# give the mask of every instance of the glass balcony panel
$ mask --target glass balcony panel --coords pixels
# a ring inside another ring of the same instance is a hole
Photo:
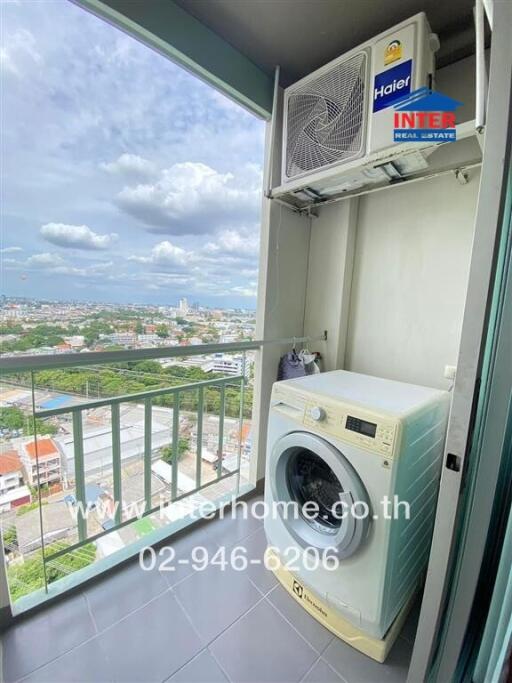
[[[144,544],[165,537],[187,519],[196,518],[236,495],[241,485],[248,484],[252,397],[246,382],[241,381],[244,363],[237,364],[239,375],[208,372],[174,362],[171,366],[158,360],[126,361],[98,363],[75,367],[25,371],[2,376],[2,404],[10,409],[1,413],[2,456],[10,448],[19,457],[20,472],[2,482],[0,517],[13,611],[26,609],[26,599],[42,601],[45,595],[61,591],[105,567],[105,562],[129,555]]]

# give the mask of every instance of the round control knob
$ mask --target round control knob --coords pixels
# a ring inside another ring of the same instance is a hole
[[[326,417],[326,413],[324,409],[318,406],[311,408],[310,413],[310,417],[314,420],[320,422],[318,421],[323,421]]]

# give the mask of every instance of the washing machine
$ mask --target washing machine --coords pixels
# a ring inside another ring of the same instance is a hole
[[[272,392],[268,431],[265,500],[267,505],[265,528],[269,550],[280,558],[278,577],[311,614],[340,636],[352,628],[355,640],[363,634],[374,639],[383,639],[399,613],[414,593],[427,564],[431,541],[449,405],[448,392],[345,371],[335,371],[275,383]],[[375,656],[383,660],[386,652]],[[323,559],[317,565],[310,560]]]

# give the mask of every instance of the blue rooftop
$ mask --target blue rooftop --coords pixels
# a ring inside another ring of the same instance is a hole
[[[66,395],[60,395],[53,398],[47,400],[42,403],[40,407],[43,409],[53,409],[63,407],[67,405],[70,405],[74,403],[73,397]]]

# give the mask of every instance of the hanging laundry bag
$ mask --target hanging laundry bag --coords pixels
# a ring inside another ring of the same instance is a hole
[[[277,381],[302,377],[306,375],[305,367],[300,357],[294,350],[283,355],[279,362]]]

